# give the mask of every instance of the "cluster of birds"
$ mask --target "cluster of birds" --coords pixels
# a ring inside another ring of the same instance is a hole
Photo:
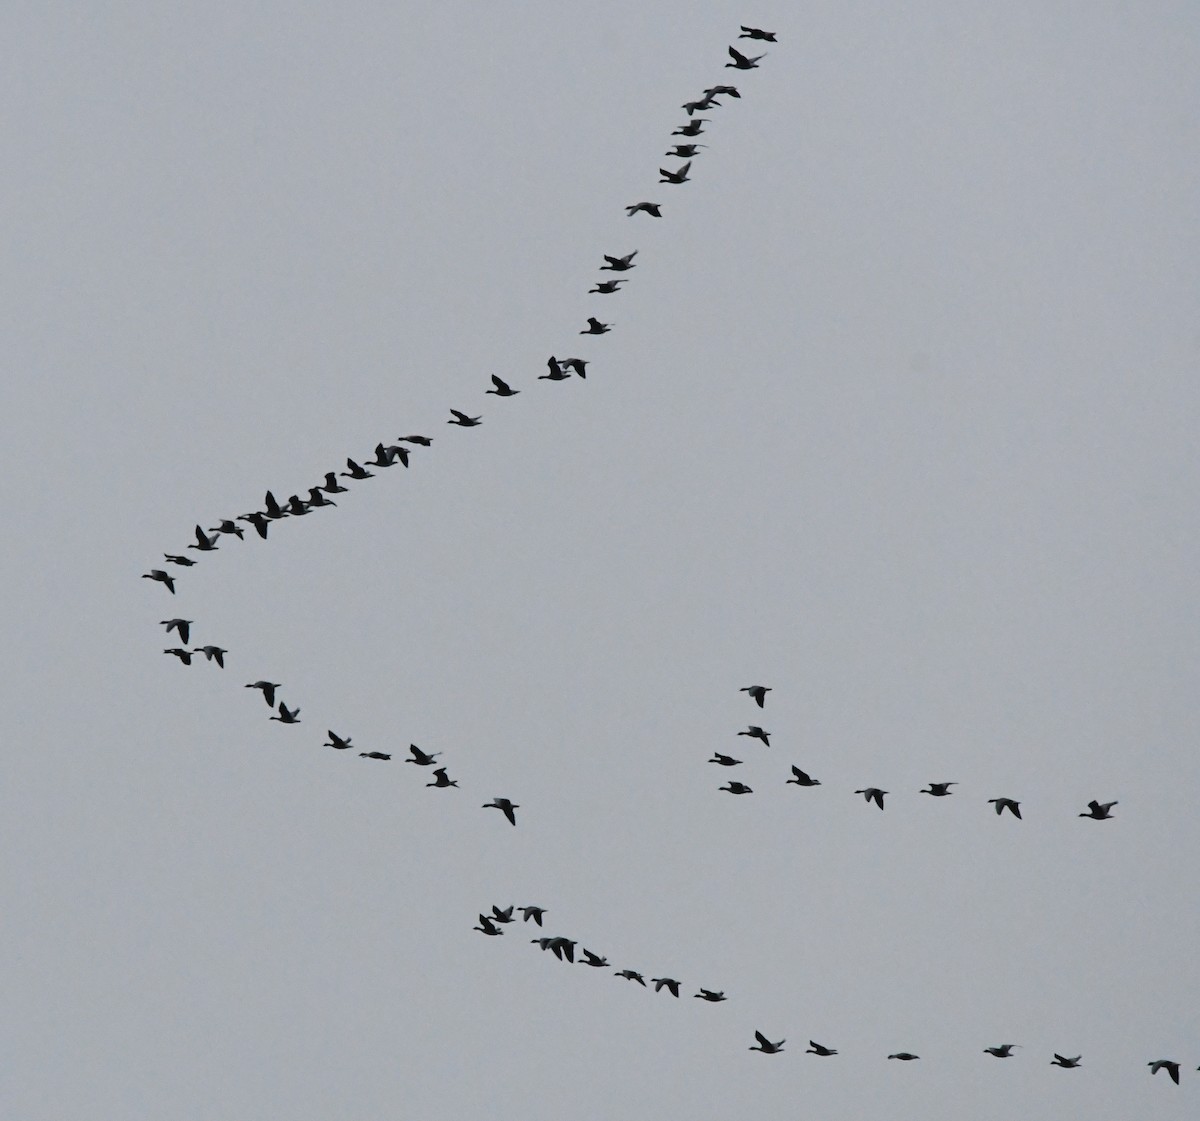
[[[193,541],[182,552],[162,554],[166,563],[180,569],[194,566],[198,560],[187,552],[212,553],[231,537],[245,540],[244,524],[253,527],[259,538],[266,540],[271,524],[338,504],[331,496],[349,492],[341,480],[358,484],[397,464],[407,469],[415,447],[431,447],[432,437],[414,434],[376,443],[372,458],[346,458],[346,470],[326,472],[323,481],[280,502],[267,490],[262,508],[221,521],[206,530],[197,523]],[[677,186],[689,182],[692,164],[706,145],[696,141],[712,118],[697,116],[720,106],[723,98],[740,99],[738,88],[721,83],[705,89],[701,98],[683,103],[688,119],[672,132],[667,156],[685,161],[673,168],[659,168],[659,184]],[[174,631],[181,645],[163,651],[188,666],[198,654],[223,669],[227,649],[213,644],[189,647],[193,619],[173,618],[160,621],[170,635]],[[577,964],[612,970],[607,958],[564,936],[538,937],[530,940],[562,961],[576,964],[576,946],[581,954]],[[492,904],[491,914],[481,913],[475,930],[492,937],[501,936],[519,910],[523,921],[542,927],[545,908],[530,906],[500,908]],[[624,275],[636,267],[637,249],[622,255],[605,255],[599,271],[613,275],[597,279],[587,294],[614,295],[629,281]],[[281,684],[261,679],[244,686],[260,691],[273,714],[269,719],[285,724],[300,724],[300,707],[291,708],[275,695]],[[551,356],[538,380],[559,381],[587,378],[588,358]],[[444,766],[434,766],[440,753],[429,753],[412,743],[404,762],[432,769],[432,788],[458,787]],[[753,70],[765,55],[749,56],[729,45],[726,68]],[[657,220],[663,216],[662,202],[640,201],[624,207],[630,219],[641,213]],[[175,596],[178,573],[153,567],[142,576],[163,585]],[[1117,803],[1092,800],[1081,817],[1107,821]],[[481,807],[498,809],[515,827],[518,804],[505,797],[496,797]],[[464,429],[481,425],[483,417],[452,408],[447,423]],[[522,392],[494,373],[486,395],[510,398]],[[774,1041],[755,1030],[756,1044],[748,1049],[768,1054],[781,1053],[787,1040]],[[1147,1064],[1153,1074],[1164,1070],[1177,1085],[1180,1079],[1180,1062],[1160,1058]],[[998,816],[1007,811],[1020,820],[1022,803],[1010,797],[988,799]],[[340,752],[357,750],[350,737],[328,730],[324,746]],[[680,997],[681,982],[669,976],[649,978],[655,990]],[[589,315],[581,335],[596,336],[610,333],[614,324]],[[787,783],[803,787],[819,787],[822,783],[793,764]],[[775,33],[743,25],[738,39],[776,43]],[[887,791],[874,786],[854,791],[882,810]],[[919,792],[935,797],[948,797],[955,782],[934,782]],[[770,747],[770,733],[756,724],[738,733]],[[742,689],[762,710],[769,687],[755,684]],[[648,987],[644,973],[628,968],[613,971],[614,976]],[[714,1003],[726,1001],[726,992],[701,987],[693,997]],[[1018,1045],[1007,1043],[983,1049],[990,1056],[1009,1059]],[[1068,1057],[1055,1053],[1051,1064],[1069,1069],[1080,1067],[1082,1056]],[[811,1040],[806,1054],[829,1058],[839,1051]],[[742,760],[717,752],[708,762],[726,767],[741,766]],[[719,789],[737,795],[753,793],[751,786],[734,780]],[[356,751],[359,758],[390,762],[390,751]],[[908,1050],[889,1053],[888,1060],[915,1061],[921,1057]]]
[[[1087,811],[1077,816],[1097,820],[1108,820],[1112,818],[1112,809],[1120,803],[1116,801],[1102,803],[1094,799],[1087,803]],[[1018,819],[1022,818],[1020,801],[1007,797],[988,799],[998,816],[1006,810]],[[822,785],[821,781],[814,778],[796,765],[791,765],[792,778],[787,779],[785,785],[794,784],[800,787],[813,787]],[[877,787],[867,787],[853,791],[870,803],[874,803],[880,810],[884,810],[884,799],[890,792]],[[917,792],[940,798],[949,796],[953,793],[950,788],[959,784],[953,781],[932,782]],[[769,747],[771,734],[758,725],[750,725],[736,734],[757,740]],[[772,688],[761,685],[752,685],[739,690],[749,694],[759,708],[764,708],[766,695]],[[707,762],[725,767],[741,766],[744,760],[719,752],[715,752]],[[737,795],[752,794],[754,789],[745,783],[732,780],[717,789]]]
[[[544,951],[550,950],[559,961],[597,968],[612,969],[607,957],[580,946],[581,957],[577,964],[575,954],[579,941],[562,936],[550,936],[530,939]],[[503,935],[505,925],[516,921],[513,915],[514,909],[520,911],[526,923],[532,918],[538,926],[542,926],[542,917],[546,912],[545,908],[530,906],[500,908],[493,903],[490,914],[479,913],[479,924],[471,929],[493,937]],[[656,993],[665,990],[677,999],[683,982],[668,976],[649,979]],[[635,982],[648,988],[644,973],[631,969],[614,970],[615,977]],[[710,1002],[721,1002],[727,999],[724,992],[701,987],[694,997]]]

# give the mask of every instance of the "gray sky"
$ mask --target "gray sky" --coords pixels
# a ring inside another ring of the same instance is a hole
[[[713,5],[615,4],[492,5],[8,5],[3,13],[4,255],[6,574],[3,988],[0,1112],[15,1119],[784,1117],[802,1105],[820,1118],[1187,1118],[1200,1095],[1196,886],[1197,507],[1200,16],[1193,4]],[[308,487],[375,445],[415,431],[435,442],[318,513],[221,550],[180,575],[178,596],[137,577],[208,525]],[[686,989],[680,1001],[538,953],[530,925],[487,940],[470,928],[490,903],[546,906],[546,929]],[[690,184],[656,184],[681,103],[726,80],[745,96],[714,111]],[[160,618],[195,619],[192,641],[228,647],[227,669],[175,663]],[[779,32],[759,70],[740,75],[722,65],[743,20]],[[399,755],[411,741],[441,753],[460,789],[434,790]],[[640,250],[619,296],[587,296],[603,254]],[[303,724],[281,727],[244,681],[281,681]],[[549,353],[590,358],[587,382],[539,383]],[[397,759],[377,764],[321,748],[327,727]],[[480,806],[498,793],[521,803],[519,828]],[[1181,1088],[1145,1068],[1160,1056],[1187,1063]],[[750,1054],[754,1029],[789,1040],[781,1056]],[[1076,818],[1090,798],[1121,802],[1106,824]],[[1025,820],[996,819],[987,798],[1020,798]],[[494,372],[522,391],[518,401],[483,396]],[[473,432],[446,426],[450,406],[485,416]],[[794,762],[824,782],[812,791],[783,785]],[[762,714],[737,689],[761,681],[774,687]],[[892,791],[882,814],[852,792],[870,784]],[[752,721],[773,732],[770,749],[734,735]],[[604,339],[577,335],[591,313],[616,325]],[[663,220],[623,212],[641,198],[664,203]],[[1051,1052],[1084,1055],[1081,1071],[1051,1069]],[[916,794],[939,779],[960,783],[949,800]],[[809,1037],[840,1049],[835,1060],[803,1055]],[[981,1051],[1006,1040],[1025,1048],[1003,1063]],[[747,760],[733,772],[704,763],[715,750]],[[741,799],[716,790],[731,774],[755,788]],[[700,984],[729,993],[723,1005],[691,999]]]

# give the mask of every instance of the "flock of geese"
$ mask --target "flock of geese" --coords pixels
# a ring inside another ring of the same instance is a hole
[[[346,459],[346,470],[326,472],[321,483],[296,491],[283,503],[268,489],[262,508],[222,520],[207,530],[197,523],[193,541],[181,552],[163,554],[165,562],[180,570],[199,563],[188,551],[212,554],[231,539],[245,540],[244,524],[265,540],[272,524],[338,505],[331,496],[350,492],[340,480],[359,483],[398,465],[407,469],[415,448],[432,446],[433,437],[411,434],[377,442],[372,458]],[[696,116],[722,105],[720,98],[740,99],[738,88],[721,83],[705,89],[701,98],[683,103],[689,119],[673,131],[667,156],[684,160],[677,168],[659,168],[659,184],[678,186],[690,181],[691,165],[705,145],[695,141],[711,118]],[[194,621],[178,617],[160,621],[167,633],[176,635],[180,644],[162,651],[188,667],[198,655],[224,669],[227,649],[215,644],[189,646]],[[578,963],[575,954],[578,941],[561,936],[531,938],[531,942],[563,962],[611,970],[609,959],[581,946]],[[269,719],[284,724],[300,724],[300,706],[291,707],[276,695],[282,684],[260,678],[244,687],[260,691],[272,714]],[[537,380],[558,381],[587,377],[588,358],[550,356]],[[433,780],[424,785],[434,788],[459,787],[444,765],[433,767],[439,756],[410,743],[404,762],[432,770]],[[513,905],[502,909],[492,904],[491,913],[480,913],[474,930],[493,938],[504,934],[506,925],[515,922]],[[374,761],[392,761],[393,753],[376,750],[357,751],[351,737],[328,730],[324,747]],[[598,271],[621,275],[634,269],[637,249],[622,255],[606,255]],[[729,45],[726,67],[741,71],[756,69],[764,55],[749,56]],[[663,215],[662,202],[640,201],[624,207],[630,219],[640,214],[659,220]],[[142,574],[175,595],[179,573],[156,567]],[[611,295],[620,292],[628,277],[598,278],[588,294]],[[786,1039],[773,1041],[757,1029],[751,1050],[767,1054],[782,1053]],[[519,804],[499,795],[481,807],[498,809],[514,827]],[[1092,800],[1081,817],[1108,821],[1117,803]],[[1022,803],[1008,796],[988,799],[998,816],[1006,811],[1020,820]],[[448,424],[464,428],[480,426],[484,417],[451,408]],[[1147,1064],[1154,1075],[1163,1070],[1178,1085],[1180,1078],[1180,1062],[1159,1058]],[[494,373],[487,394],[506,399],[522,392]],[[683,984],[671,976],[649,978],[655,990],[678,998]],[[614,325],[589,315],[580,335],[597,336],[609,333]],[[739,39],[776,43],[775,33],[742,25]],[[888,791],[871,786],[854,791],[882,811]],[[793,764],[787,783],[809,788],[823,784]],[[939,798],[950,796],[955,782],[933,782],[918,792]],[[523,921],[542,926],[545,907],[517,906]],[[756,724],[736,734],[770,746],[770,733]],[[725,990],[701,988],[693,996],[711,1004],[727,1001]],[[1000,1059],[1012,1058],[1017,1044],[1006,1043],[984,1048],[982,1052]],[[613,976],[647,987],[645,973],[628,968],[613,971]],[[755,684],[741,689],[762,709],[770,687]],[[1082,1066],[1082,1056],[1068,1057],[1054,1053],[1051,1065],[1073,1070]],[[806,1053],[825,1058],[839,1055],[838,1050],[810,1040]],[[742,766],[743,760],[718,752],[707,762],[726,767]],[[718,789],[737,795],[754,793],[750,785],[732,780]],[[908,1063],[921,1057],[907,1050],[890,1053],[886,1058]]]

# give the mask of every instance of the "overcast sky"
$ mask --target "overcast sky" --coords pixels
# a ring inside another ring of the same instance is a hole
[[[8,4],[2,13],[4,441],[6,474],[2,938],[0,1112],[7,1118],[522,1119],[793,1117],[953,1120],[1194,1117],[1200,1101],[1197,908],[1198,572],[1200,10],[1188,3],[842,4],[281,4]],[[434,442],[316,511],[178,568],[178,595],[139,577],[205,527],[299,491],[412,432]],[[713,109],[687,185],[657,184],[681,104],[724,81],[744,94]],[[536,935],[567,935],[621,967],[682,980],[681,1000],[538,951]],[[194,620],[190,644],[227,647],[226,669],[162,656],[172,615]],[[522,923],[491,939],[471,930],[481,909],[517,903],[547,907],[545,930]],[[757,71],[724,68],[742,21],[779,33]],[[399,762],[409,742],[439,753],[458,789],[425,789],[428,771]],[[604,255],[639,251],[620,294],[589,295]],[[276,680],[302,723],[282,726],[245,682]],[[539,382],[550,354],[589,358],[587,381]],[[392,762],[322,748],[329,728]],[[520,803],[517,829],[482,804],[499,794]],[[1186,1064],[1179,1088],[1145,1066],[1160,1057]],[[1107,823],[1078,819],[1090,799],[1120,802]],[[781,1055],[750,1053],[755,1029],[787,1042]],[[519,400],[484,395],[493,372],[520,390]],[[446,425],[450,407],[484,417],[472,431]],[[1020,799],[1024,820],[992,813],[998,796]],[[615,326],[601,339],[578,335],[590,314]],[[753,722],[771,732],[770,748],[735,734]],[[661,220],[622,209],[641,199],[663,204]],[[1052,1052],[1084,1056],[1081,1070],[1051,1068]],[[959,783],[945,800],[917,793],[936,780]],[[804,1054],[809,1038],[840,1050],[829,1060]],[[762,712],[738,688],[772,686]],[[1003,1041],[1024,1045],[1006,1061],[982,1053]],[[853,791],[889,790],[882,814]],[[785,785],[795,763],[823,785]]]

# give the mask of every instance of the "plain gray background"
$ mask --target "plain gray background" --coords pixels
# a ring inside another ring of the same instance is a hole
[[[7,5],[3,16],[5,577],[2,1108],[6,1118],[729,1118],[1186,1118],[1200,1094],[1197,956],[1197,323],[1200,18],[1193,4],[613,4]],[[435,442],[321,510],[180,570],[177,597],[138,577],[207,526],[303,488],[411,431]],[[490,903],[545,905],[548,926],[626,966],[684,981],[680,1001],[538,953],[531,925],[486,940],[470,928]],[[688,185],[656,184],[681,103],[726,80],[745,95],[715,110]],[[175,663],[159,619],[195,619],[193,641],[228,647],[227,669]],[[779,32],[759,70],[741,75],[722,66],[741,21]],[[299,727],[281,727],[242,683],[267,676],[302,710]],[[409,741],[441,753],[460,789],[425,790],[428,773],[398,762]],[[587,296],[603,254],[639,249],[619,296]],[[537,382],[550,352],[592,359],[587,381]],[[326,727],[398,758],[378,764],[321,748]],[[519,828],[479,806],[499,793],[521,803]],[[1088,799],[1120,800],[1111,823],[1078,820]],[[1162,1056],[1188,1064],[1181,1088],[1144,1066]],[[754,1028],[789,1042],[780,1056],[750,1054]],[[1020,797],[1026,820],[994,817],[987,798]],[[523,392],[507,402],[483,395],[494,371]],[[793,762],[824,781],[812,791],[783,785]],[[737,688],[761,681],[774,688],[761,715]],[[445,425],[450,406],[485,416],[473,432]],[[852,793],[867,784],[892,791],[883,814]],[[604,339],[577,336],[589,313],[616,324]],[[773,732],[770,749],[734,735],[752,721]],[[662,221],[622,211],[641,198],[664,203]],[[705,764],[715,749],[747,760],[735,773]],[[949,800],[916,793],[939,779],[959,782]],[[809,1037],[840,1049],[836,1060],[803,1055]],[[732,774],[756,790],[742,799],[716,791]],[[1048,1066],[1054,1051],[1085,1056],[1077,1072]],[[1006,1040],[1025,1047],[1004,1063],[981,1051]],[[727,990],[724,1005],[691,999],[698,985]]]

